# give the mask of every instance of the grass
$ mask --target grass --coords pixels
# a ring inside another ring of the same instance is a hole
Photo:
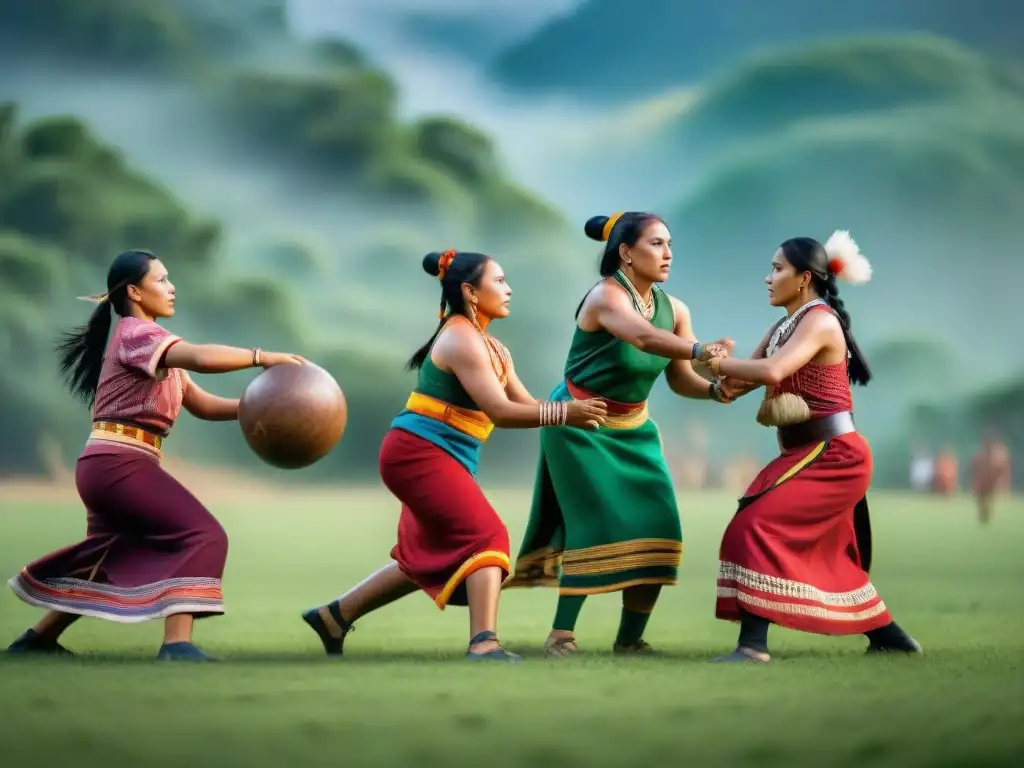
[[[731,498],[714,494],[682,496],[687,551],[679,586],[666,590],[646,636],[666,658],[623,660],[609,655],[620,607],[615,595],[588,599],[577,633],[587,655],[562,662],[545,661],[537,652],[554,610],[553,590],[511,591],[503,597],[501,639],[528,658],[518,667],[467,665],[461,657],[468,636],[464,610],[439,611],[418,595],[361,621],[341,663],[322,658],[316,638],[298,621],[299,610],[328,600],[387,559],[396,521],[396,505],[381,492],[339,492],[336,503],[295,498],[286,507],[217,505],[232,546],[225,586],[228,616],[199,623],[196,640],[224,662],[203,666],[159,665],[152,660],[161,632],[157,623],[132,628],[85,620],[69,630],[65,643],[85,657],[46,661],[0,656],[0,737],[7,766],[107,766],[116,761],[145,766],[514,766],[626,766],[663,763],[697,766],[930,766],[988,766],[1024,764],[1021,652],[1024,648],[1024,559],[1024,501],[1006,500],[989,528],[978,527],[969,501],[878,494],[874,499],[875,581],[897,619],[923,643],[927,655],[916,659],[866,658],[863,638],[823,638],[773,629],[775,660],[770,666],[713,666],[708,659],[733,647],[735,627],[712,618],[718,537],[733,508]],[[0,573],[13,573],[23,562],[79,537],[84,519],[76,505],[5,502],[0,521]],[[0,636],[12,639],[39,615],[7,593],[0,609]],[[526,491],[494,494],[517,545],[529,497]]]

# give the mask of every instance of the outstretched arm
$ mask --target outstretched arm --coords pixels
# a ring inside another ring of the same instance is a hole
[[[710,362],[713,372],[747,382],[774,386],[790,376],[809,362],[840,335],[842,331],[838,321],[831,313],[815,312],[802,319],[786,344],[770,357],[754,360],[724,358]]]
[[[671,390],[680,396],[695,399],[716,399],[717,388],[713,383],[706,380],[695,371],[691,360],[675,359],[668,364],[665,373],[667,382]],[[673,332],[679,339],[688,340],[694,337],[690,311],[684,303],[674,297],[670,297],[674,311],[675,322]]]
[[[228,346],[211,344],[197,345],[179,339],[167,349],[160,367],[177,368],[199,373],[226,373],[254,367],[268,367],[279,364],[300,364],[306,362],[300,356],[284,353],[266,352]]]
[[[582,320],[591,322],[612,335],[639,349],[659,356],[677,360],[693,360],[695,350],[700,360],[707,360],[721,347],[731,349],[729,340],[723,340],[698,347],[696,338],[682,336],[655,327],[636,311],[627,292],[618,285],[611,285],[605,282],[594,288],[585,301],[581,314]]]
[[[228,421],[237,420],[239,400],[217,396],[205,391],[189,378],[184,394],[183,405],[187,411],[197,418],[208,421]]]

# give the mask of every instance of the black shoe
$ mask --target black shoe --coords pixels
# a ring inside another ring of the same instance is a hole
[[[354,631],[354,623],[346,621],[342,616],[337,602],[333,602],[323,606],[312,609],[302,614],[302,618],[318,635],[322,643],[326,654],[339,656],[343,655],[345,637],[350,632]]]
[[[25,653],[72,656],[73,653],[55,641],[46,640],[33,629],[29,629],[7,648],[7,653]]]
[[[922,648],[920,644],[894,622],[880,630],[869,634],[870,645],[867,649],[867,654],[887,653],[922,654]]]

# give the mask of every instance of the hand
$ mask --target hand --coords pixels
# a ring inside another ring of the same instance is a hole
[[[702,345],[701,354],[699,358],[699,362],[706,362],[713,358],[721,358],[730,356],[731,353],[735,346],[735,341],[731,339],[725,338]]]
[[[758,385],[754,383],[747,382],[724,376],[719,381],[721,393],[731,401],[756,389]]]
[[[265,369],[276,365],[285,364],[304,364],[308,361],[298,355],[288,353],[266,352],[262,352],[260,356],[260,365]]]
[[[731,404],[735,398],[728,393],[722,386],[720,380],[717,380],[711,383],[709,391],[709,398],[716,402],[723,404]]]
[[[566,425],[587,430],[595,430],[606,422],[607,416],[607,404],[601,399],[589,399],[587,400],[572,400],[567,402],[567,412]]]

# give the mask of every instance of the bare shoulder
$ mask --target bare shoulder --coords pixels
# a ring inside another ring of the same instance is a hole
[[[837,317],[831,310],[809,311],[799,324],[796,330],[805,334],[809,337],[813,337],[828,345],[846,345],[842,327]]]
[[[602,280],[589,292],[584,300],[584,309],[591,307],[610,308],[616,308],[624,305],[631,306],[628,291],[611,276]]]
[[[837,333],[842,334],[842,327],[835,313],[829,309],[820,309],[820,310],[808,312],[804,320],[809,330],[818,333]]]
[[[471,356],[477,355],[484,351],[482,338],[470,321],[460,316],[450,318],[439,333],[431,350],[431,359],[437,364],[445,366]]]

